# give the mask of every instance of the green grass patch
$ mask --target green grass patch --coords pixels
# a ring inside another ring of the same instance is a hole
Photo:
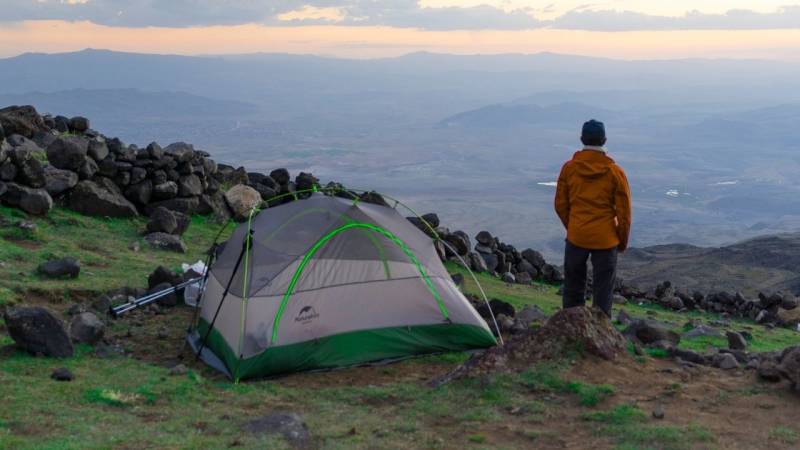
[[[467,436],[467,440],[473,443],[485,443],[487,442],[487,438],[485,435],[481,434],[472,434]]]
[[[615,425],[628,425],[633,423],[642,422],[646,419],[646,415],[642,410],[632,405],[624,404],[605,411],[596,411],[584,413],[581,418],[586,421]]]
[[[105,388],[94,388],[86,391],[84,398],[91,403],[99,403],[116,407],[127,407],[132,406],[141,400],[141,397],[135,393],[128,393],[113,389]]]
[[[562,369],[559,366],[551,364],[540,364],[524,372],[520,376],[521,382],[530,389],[542,390],[565,394],[573,394],[577,396],[579,403],[583,406],[595,406],[615,394],[614,387],[606,384],[599,385],[575,381],[571,381],[563,379],[561,373]]]
[[[772,428],[769,432],[769,439],[780,443],[786,445],[790,445],[798,443],[800,439],[797,432],[791,428],[779,426],[779,427]]]

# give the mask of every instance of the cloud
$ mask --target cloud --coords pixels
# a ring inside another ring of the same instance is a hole
[[[768,29],[800,29],[800,5],[782,7],[773,13],[763,13],[742,9],[730,10],[723,14],[709,14],[692,11],[678,17],[658,16],[629,11],[573,9],[550,23],[551,28],[602,31],[680,30],[745,30]]]
[[[371,0],[73,0],[3,0],[3,12],[0,22],[35,20],[89,21],[100,25],[134,27],[184,27],[218,25],[260,24],[271,26],[289,26],[331,24],[355,26],[384,26],[439,31],[462,30],[527,30],[543,28],[600,31],[755,29],[800,29],[800,6],[786,6],[768,14],[747,10],[731,10],[723,14],[710,14],[693,11],[679,17],[656,16],[638,12],[602,9],[598,4],[585,4],[557,17],[546,20],[538,19],[533,15],[552,8],[552,4],[538,11],[529,9],[506,10],[488,5],[465,7],[422,7],[417,0],[375,1]]]

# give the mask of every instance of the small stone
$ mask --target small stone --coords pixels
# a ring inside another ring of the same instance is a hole
[[[652,416],[656,419],[660,419],[658,420],[664,419],[665,415],[665,413],[662,405],[658,404],[654,410],[652,412]]]
[[[71,381],[75,378],[69,369],[63,367],[54,370],[51,374],[51,379],[58,381],[67,381],[67,382]]]
[[[128,249],[134,252],[139,252],[140,250],[140,245],[139,241],[133,241],[128,247]]]
[[[188,373],[188,370],[186,366],[182,364],[177,364],[179,365],[174,366],[169,370],[169,374],[173,376],[179,376],[184,375]]]
[[[169,336],[168,331],[164,328],[160,328],[157,334],[157,338],[161,340],[164,340],[168,338]]]

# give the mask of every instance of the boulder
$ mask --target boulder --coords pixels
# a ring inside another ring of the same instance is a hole
[[[172,307],[177,306],[178,302],[177,293],[172,292],[158,299],[158,304],[168,307]],[[170,282],[163,282],[153,286],[153,287],[148,290],[148,294],[152,294],[163,291],[169,289],[173,286]]]
[[[171,286],[177,285],[183,281],[181,276],[171,271],[163,266],[158,266],[148,277],[148,291],[155,292],[154,288],[163,283],[167,283]]]
[[[87,141],[83,138],[75,136],[58,137],[47,149],[47,156],[50,164],[57,168],[76,172],[80,170],[86,160],[88,149]]]
[[[84,180],[79,182],[71,192],[69,197],[69,207],[74,210],[85,215],[93,216],[112,217],[133,217],[138,216],[138,212],[135,206],[128,200],[118,192],[113,191],[92,181]]]
[[[470,266],[471,270],[477,273],[484,273],[489,271],[485,261],[477,252],[469,252],[466,257],[466,261]]]
[[[542,270],[545,265],[545,260],[541,253],[535,250],[531,249],[527,249],[522,252],[522,257],[537,269],[537,271],[542,272]]]
[[[623,331],[623,335],[629,339],[647,346],[660,345],[666,344],[668,346],[676,347],[680,341],[680,335],[668,329],[666,326],[656,322],[639,319],[634,321]]]
[[[10,152],[10,156],[17,168],[16,181],[24,185],[35,188],[45,187],[46,181],[43,167],[39,160],[35,158],[33,152],[25,150],[16,149]]]
[[[781,371],[778,369],[778,365],[773,360],[765,358],[759,364],[757,369],[757,373],[759,378],[769,382],[777,382],[781,381],[782,377]]]
[[[298,191],[309,191],[319,187],[319,179],[310,173],[301,172],[295,179],[295,184]],[[306,197],[311,195],[312,193],[304,192],[302,196]]]
[[[504,272],[501,277],[502,281],[506,282],[507,283],[516,283],[516,278],[514,274],[510,272]]]
[[[790,294],[784,294],[782,298],[781,307],[786,310],[793,310],[798,307],[798,299],[794,295]]]
[[[714,355],[713,364],[714,366],[724,370],[729,370],[739,368],[739,363],[734,355],[729,353],[722,353]]]
[[[161,232],[181,236],[186,230],[190,223],[190,217],[180,212],[169,210],[163,207],[157,207],[150,215],[150,219],[147,225],[147,231],[151,233],[156,232]]]
[[[90,127],[90,123],[88,119],[84,117],[80,116],[76,116],[69,119],[69,130],[75,133],[82,134],[86,132]]]
[[[211,194],[205,194],[200,196],[197,211],[198,214],[212,214],[220,221],[227,221],[231,216],[230,211],[225,201],[223,193],[218,192]]]
[[[4,203],[10,206],[16,207],[32,215],[43,216],[47,214],[53,205],[52,199],[45,189],[36,189],[23,186],[16,183],[6,183],[6,192],[0,197]]]
[[[131,174],[130,183],[131,185],[139,183],[143,181],[147,178],[147,169],[140,167],[133,167],[131,170]]]
[[[178,184],[172,181],[169,181],[153,186],[152,195],[155,200],[166,200],[171,199],[177,196],[179,191]]]
[[[462,232],[455,232],[444,236],[443,240],[450,244],[445,248],[449,251],[453,252],[458,255],[461,256],[467,255],[470,251],[470,243],[466,235]]]
[[[179,190],[178,195],[182,197],[187,197],[198,196],[203,193],[203,189],[202,184],[200,179],[197,175],[192,174],[188,175],[181,176],[178,182],[178,186]]]
[[[494,272],[498,265],[499,261],[497,256],[493,253],[484,253],[478,252],[479,257],[483,259],[484,263],[485,263],[486,271],[490,272]]]
[[[124,195],[129,201],[142,206],[149,204],[152,197],[153,183],[148,178],[138,183],[132,184],[125,189]]]
[[[155,232],[146,235],[144,239],[151,247],[158,249],[182,253],[186,253],[187,249],[185,244],[178,235],[177,236],[161,232]]]
[[[28,138],[32,138],[36,131],[46,131],[46,127],[42,118],[33,106],[25,105],[27,106],[10,106],[0,110],[0,126],[4,130],[4,134],[7,136],[18,134]]]
[[[283,168],[279,168],[272,171],[269,176],[273,180],[280,185],[286,185],[291,180],[290,175],[287,169]]]
[[[73,342],[93,345],[97,343],[103,338],[105,330],[105,325],[93,312],[83,312],[73,317],[70,324],[70,334]]]
[[[745,338],[739,333],[731,331],[728,331],[726,334],[729,349],[734,350],[744,350],[747,346],[747,342]]]
[[[96,138],[89,141],[87,151],[88,156],[99,162],[105,159],[109,154],[109,150],[107,145],[104,139],[100,138]]]
[[[193,145],[182,142],[177,142],[169,145],[164,149],[164,154],[169,156],[179,163],[189,162],[193,159],[195,155],[195,151]]]
[[[35,355],[39,354],[52,357],[71,357],[74,353],[73,345],[61,321],[54,315],[46,309],[41,307],[19,307],[7,309],[4,314],[4,318],[8,332],[11,337],[19,347]]]
[[[515,275],[516,281],[519,284],[523,284],[528,285],[532,283],[533,279],[531,275],[527,272],[519,272]]]
[[[776,316],[783,325],[790,326],[797,326],[800,322],[800,308],[796,308],[789,310],[782,308],[778,308]]]
[[[800,388],[800,346],[785,349],[782,355],[778,369],[784,377],[790,381],[795,388]]]
[[[91,179],[99,170],[97,163],[92,158],[85,158],[84,162],[80,168],[77,172],[81,180]]]
[[[15,164],[9,160],[8,160],[1,164],[0,165],[0,181],[12,181],[16,178],[17,172],[17,168]]]
[[[53,129],[60,133],[65,133],[69,132],[69,118],[59,115],[54,118],[53,123]]]
[[[521,322],[526,325],[526,327],[535,322],[543,322],[547,321],[548,317],[540,307],[533,305],[526,305],[523,309],[517,312],[515,319]]]
[[[67,257],[49,261],[39,265],[37,271],[46,277],[51,278],[62,278],[66,277],[71,278],[78,278],[80,271],[80,265],[79,261],[71,257]]]
[[[494,237],[487,231],[480,231],[475,237],[476,241],[480,244],[486,247],[493,248],[495,244]]]
[[[709,337],[723,337],[722,333],[716,329],[706,325],[700,324],[689,331],[683,334],[684,338]]]
[[[67,170],[59,169],[49,165],[44,168],[43,172],[45,180],[45,189],[52,197],[56,197],[71,189],[76,186],[79,180],[77,173]]]
[[[234,216],[238,220],[247,220],[252,209],[258,207],[262,200],[260,194],[251,187],[243,185],[235,185],[224,194],[225,200]]]

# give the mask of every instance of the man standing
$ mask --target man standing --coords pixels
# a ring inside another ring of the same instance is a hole
[[[624,252],[628,244],[632,216],[630,189],[624,171],[608,156],[605,148],[606,136],[604,123],[592,119],[583,125],[581,140],[584,145],[583,150],[576,152],[571,160],[564,164],[558,179],[555,201],[555,209],[567,232],[564,263],[565,279],[563,290],[563,308],[584,306],[587,270],[587,260],[591,257],[593,269],[593,305],[611,316],[613,290],[616,274],[617,252]]]

